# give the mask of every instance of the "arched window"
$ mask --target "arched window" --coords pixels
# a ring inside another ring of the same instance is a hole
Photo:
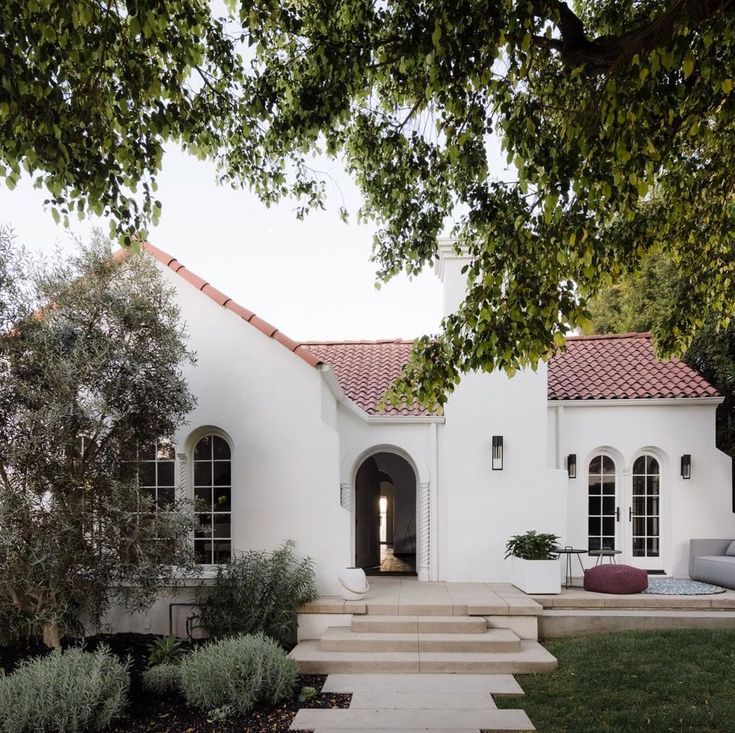
[[[588,477],[588,550],[615,549],[616,540],[615,536],[616,514],[616,487],[615,462],[608,456],[600,454],[594,457],[589,464]]]
[[[643,455],[636,459],[633,466],[631,519],[632,523],[632,553],[634,557],[660,557],[660,469],[658,460],[650,455]]]
[[[229,562],[232,548],[231,535],[231,500],[232,492],[231,469],[231,453],[229,444],[219,435],[209,434],[199,440],[194,449],[194,494],[200,527],[195,533],[194,545],[197,562],[201,564],[213,564]]]

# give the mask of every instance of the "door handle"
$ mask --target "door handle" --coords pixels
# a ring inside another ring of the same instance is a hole
[[[632,522],[632,507],[629,507],[629,522]]]
[[[617,506],[615,511],[616,517],[616,522],[620,522],[620,508],[618,507]]]

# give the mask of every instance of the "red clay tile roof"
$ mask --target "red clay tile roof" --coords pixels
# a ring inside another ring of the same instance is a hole
[[[387,406],[384,411],[378,410],[378,403],[390,385],[399,375],[403,367],[408,361],[413,342],[401,340],[379,341],[307,342],[301,344],[317,358],[331,367],[344,394],[370,415],[392,415],[419,416],[431,413],[419,407],[404,407],[400,408]]]
[[[213,300],[219,305],[228,309],[269,337],[281,344],[300,357],[312,367],[318,366],[322,361],[299,344],[286,336],[273,326],[257,316],[252,312],[240,305],[195,274],[187,269],[174,258],[146,241],[141,247],[164,265],[170,268],[188,282]]]
[[[627,334],[569,338],[566,351],[553,357],[548,364],[548,400],[583,400],[718,397],[716,389],[690,367],[678,359],[662,361],[655,358],[650,333]],[[344,393],[369,414],[381,414],[376,404],[408,360],[412,341],[395,341],[307,342],[302,345],[332,369]],[[405,408],[401,410],[387,409],[385,414],[426,415],[427,411]]]
[[[553,400],[586,400],[717,397],[718,391],[693,369],[679,359],[659,360],[655,357],[650,333],[618,334],[568,338],[567,350],[550,359],[548,370],[548,399]]]

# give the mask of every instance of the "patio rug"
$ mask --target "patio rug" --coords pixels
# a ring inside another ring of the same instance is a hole
[[[725,592],[724,588],[707,583],[688,579],[676,578],[665,578],[649,577],[649,584],[647,589],[642,593],[666,595],[703,595],[716,594]]]

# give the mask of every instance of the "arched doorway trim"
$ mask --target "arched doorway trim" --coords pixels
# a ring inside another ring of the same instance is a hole
[[[416,559],[418,580],[427,580],[431,579],[431,549],[430,545],[431,529],[434,513],[431,506],[432,501],[429,478],[428,467],[416,461],[408,451],[393,444],[378,444],[352,451],[343,459],[340,489],[340,497],[343,508],[350,512],[351,522],[351,557],[355,558],[355,513],[356,509],[355,492],[355,480],[359,469],[368,458],[380,453],[391,453],[405,460],[412,469],[416,480]]]

